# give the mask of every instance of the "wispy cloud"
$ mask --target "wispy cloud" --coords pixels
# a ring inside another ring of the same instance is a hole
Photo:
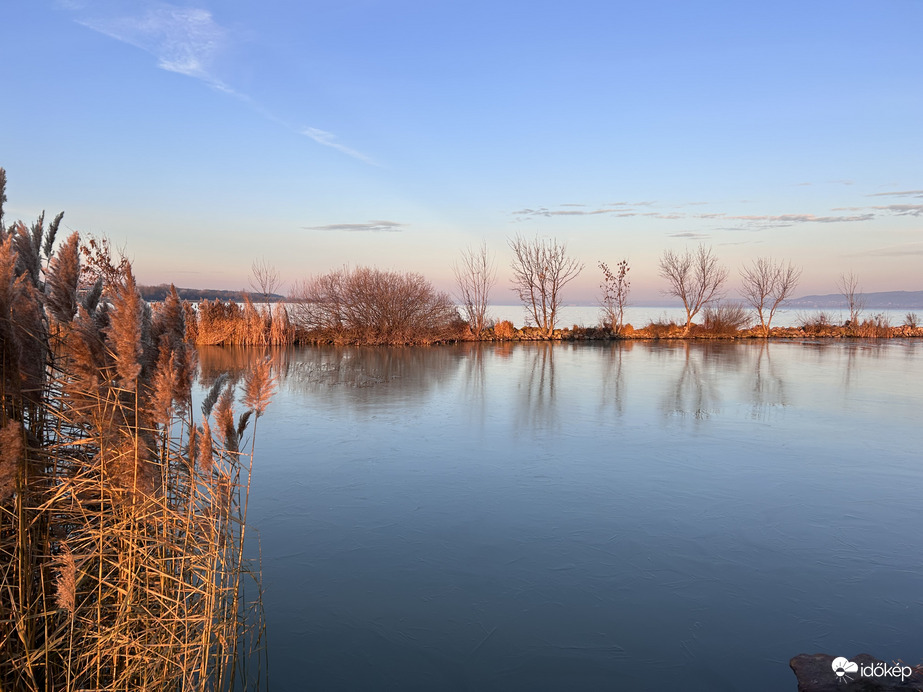
[[[75,21],[82,26],[142,50],[153,56],[159,68],[196,79],[215,89],[235,97],[244,102],[267,119],[308,137],[315,142],[372,165],[379,165],[369,157],[341,143],[334,133],[311,127],[299,129],[290,126],[255,102],[247,95],[236,90],[217,74],[219,58],[231,47],[233,40],[232,32],[217,23],[209,10],[191,7],[182,7],[162,2],[141,2],[134,6],[134,12],[125,13],[98,7],[88,10],[84,4],[70,0],[60,0],[61,7],[80,15]]]
[[[577,216],[596,215],[610,213],[618,210],[607,208],[591,210],[577,209],[566,209],[552,210],[542,207],[537,209],[525,208],[512,212],[513,215],[519,217],[541,216],[545,217],[564,216]],[[573,207],[577,205],[568,204],[563,206]]]
[[[669,234],[669,237],[675,238],[696,239],[702,239],[710,237],[708,234],[696,233],[687,231],[679,233]]]
[[[594,209],[588,209],[586,204],[566,203],[557,206],[567,208],[551,209],[545,207],[521,209],[511,212],[517,219],[540,216],[548,218],[559,216],[581,216],[612,215],[618,218],[622,218],[638,216],[645,216],[666,219],[674,219],[685,218],[685,215],[676,213],[666,214],[658,212],[642,212],[633,209],[637,207],[650,207],[654,202],[644,201],[635,203],[623,202],[609,203]]]
[[[908,191],[904,191],[886,192],[869,194],[868,197],[885,197],[889,196],[898,197],[906,197],[923,198],[923,190],[910,190]]]
[[[698,218],[728,221],[741,221],[746,223],[741,227],[727,227],[722,230],[758,230],[791,226],[796,224],[807,223],[827,223],[860,222],[868,221],[876,217],[873,213],[860,214],[848,216],[817,216],[813,214],[752,215],[730,215],[722,213],[698,215]]]
[[[887,211],[899,215],[906,215],[919,216],[923,215],[923,204],[914,205],[908,204],[893,204],[891,205],[870,207],[873,209]]]
[[[175,6],[163,3],[152,3],[143,7],[140,14],[132,16],[99,16],[80,18],[76,20],[79,24],[119,41],[129,44],[154,56],[160,68],[195,78],[223,91],[233,91],[216,76],[214,71],[216,58],[227,44],[228,32],[216,23],[208,10]]]
[[[863,257],[867,256],[890,257],[903,257],[909,255],[923,255],[923,242],[916,242],[899,245],[887,246],[869,250],[865,250],[847,256],[852,256]]]
[[[366,223],[353,223],[333,224],[320,226],[302,227],[307,230],[329,231],[350,232],[400,232],[408,225],[406,224],[383,220],[373,220]]]
[[[379,166],[378,163],[361,153],[337,141],[337,136],[329,132],[315,128],[309,127],[300,132],[319,144],[335,149],[341,152],[371,165]]]

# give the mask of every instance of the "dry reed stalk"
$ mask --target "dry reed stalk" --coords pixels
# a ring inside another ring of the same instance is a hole
[[[258,578],[243,559],[244,525],[252,458],[214,442],[208,418],[220,395],[226,399],[234,437],[239,438],[250,418],[249,411],[233,427],[232,392],[223,378],[207,405],[201,429],[189,417],[194,356],[186,347],[183,309],[175,296],[153,317],[138,295],[128,266],[98,265],[103,279],[79,298],[73,293],[76,235],[68,239],[55,258],[51,252],[60,215],[45,233],[42,219],[29,230],[21,223],[9,233],[0,230],[0,505],[0,688],[33,692],[52,690],[230,690],[248,651],[242,646],[253,624],[241,593],[246,579]],[[44,269],[37,261],[42,247],[48,260]],[[111,298],[112,310],[98,300],[103,293]],[[54,326],[50,333],[43,327],[49,317]]]

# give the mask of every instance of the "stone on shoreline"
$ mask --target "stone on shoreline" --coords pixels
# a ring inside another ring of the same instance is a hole
[[[791,659],[790,666],[796,675],[798,684],[797,692],[906,692],[923,690],[923,671],[920,666],[907,666],[912,672],[910,676],[902,680],[900,675],[888,675],[896,666],[904,668],[907,664],[882,661],[868,654],[859,654],[848,659],[850,663],[856,664],[856,670],[847,670],[841,678],[834,670],[833,662],[837,657],[826,654],[800,654]],[[863,675],[862,670],[869,670],[869,666],[883,675]]]

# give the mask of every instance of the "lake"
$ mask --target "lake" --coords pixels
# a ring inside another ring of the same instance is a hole
[[[868,654],[918,664],[923,650],[923,557],[920,534],[923,493],[923,343],[914,341],[528,343],[395,348],[301,348],[275,353],[280,389],[258,426],[249,522],[261,540],[271,686],[275,689],[360,690],[796,690],[788,660],[797,653]],[[199,352],[203,378],[239,370],[256,352],[212,347]]]

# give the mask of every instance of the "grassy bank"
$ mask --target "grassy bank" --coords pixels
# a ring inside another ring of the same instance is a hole
[[[577,326],[555,329],[549,337],[542,329],[528,326],[517,327],[510,321],[500,321],[482,328],[478,334],[460,316],[428,328],[389,331],[371,326],[365,329],[333,330],[326,328],[305,328],[292,319],[283,303],[274,305],[271,317],[266,307],[256,308],[249,300],[243,304],[206,301],[193,308],[188,302],[183,305],[187,324],[186,337],[189,342],[204,345],[338,345],[361,344],[400,345],[483,341],[602,340],[625,339],[643,340],[684,339],[833,338],[867,338],[878,339],[923,337],[923,330],[909,314],[906,324],[892,327],[882,316],[873,316],[855,323],[836,324],[823,313],[804,317],[797,327],[773,327],[766,332],[759,326],[747,326],[749,321],[724,320],[712,317],[692,326],[687,333],[685,325],[670,321],[653,321],[637,329],[630,324],[623,325],[618,332],[603,326],[587,327]]]

